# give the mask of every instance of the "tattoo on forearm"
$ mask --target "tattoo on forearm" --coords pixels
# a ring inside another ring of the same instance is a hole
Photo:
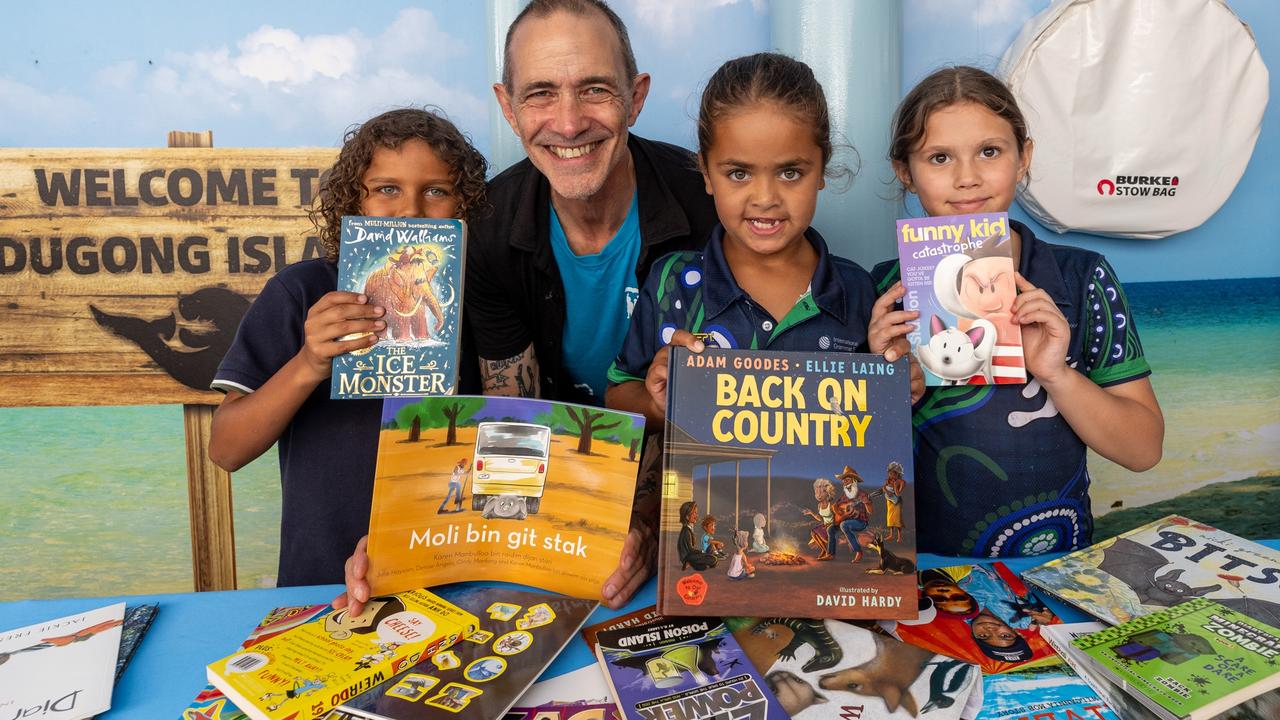
[[[537,397],[539,393],[537,362],[531,345],[519,355],[499,360],[480,359],[484,394],[526,397]]]

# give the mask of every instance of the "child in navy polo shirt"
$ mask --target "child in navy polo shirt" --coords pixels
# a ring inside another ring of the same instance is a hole
[[[377,339],[373,332],[385,328],[383,308],[369,304],[365,295],[336,291],[340,220],[343,215],[450,218],[463,217],[478,206],[484,195],[485,160],[450,122],[427,110],[403,109],[385,113],[348,132],[336,163],[323,180],[313,217],[327,255],[288,266],[268,281],[242,321],[234,342],[221,364],[211,386],[227,393],[214,416],[209,455],[216,464],[230,471],[238,470],[278,441],[283,495],[278,586],[343,582],[345,559],[368,527],[381,409],[381,400],[329,400],[331,361],[335,355],[372,346]],[[338,338],[361,332],[370,334],[349,341]]]
[[[1021,327],[1025,364],[1030,380],[1026,385],[967,385],[929,388],[914,410],[918,550],[942,554],[997,557],[1065,551],[1091,544],[1093,523],[1088,494],[1087,449],[1137,472],[1151,468],[1160,460],[1164,421],[1147,375],[1151,373],[1121,286],[1108,262],[1095,252],[1041,242],[1024,224],[1010,221],[1016,275],[1011,283],[993,277],[985,290],[1009,310],[1006,319]],[[1033,147],[1023,116],[1009,90],[991,74],[968,66],[939,70],[920,82],[903,100],[895,115],[890,158],[904,190],[916,193],[929,216],[1008,211],[1030,165]],[[899,310],[875,317],[869,331],[871,348],[891,358],[907,352],[906,336],[919,312]],[[904,296],[897,260],[875,267],[878,290],[896,302]]]
[[[856,263],[831,255],[822,236],[810,224],[826,177],[849,173],[829,165],[832,154],[828,110],[823,91],[808,65],[782,55],[763,53],[728,61],[714,73],[703,94],[698,122],[699,164],[719,218],[704,251],[675,253],[658,260],[641,293],[623,346],[609,373],[608,406],[645,414],[653,425],[664,420],[668,347],[677,343],[701,352],[705,344],[691,333],[701,333],[719,347],[802,351],[863,351],[875,298],[871,276]]]

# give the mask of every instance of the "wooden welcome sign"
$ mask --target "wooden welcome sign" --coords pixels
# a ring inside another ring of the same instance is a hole
[[[316,195],[321,172],[334,162],[335,149],[246,149],[172,148],[168,149],[0,149],[0,361],[0,406],[216,404],[221,396],[207,387],[244,313],[269,276],[289,263],[324,254],[306,212]]]

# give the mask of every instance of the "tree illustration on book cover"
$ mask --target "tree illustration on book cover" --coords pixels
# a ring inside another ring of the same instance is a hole
[[[596,408],[526,398],[448,396],[384,399],[369,535],[370,583],[375,594],[462,580],[500,580],[529,584],[581,598],[598,598],[604,581],[617,565],[629,526],[638,469],[638,448],[644,432],[643,416]]]
[[[907,619],[917,617],[914,506],[908,368],[906,360],[889,363],[880,355],[724,350],[712,347],[697,355],[678,347],[671,356],[660,535],[658,606],[664,615],[721,615]]]

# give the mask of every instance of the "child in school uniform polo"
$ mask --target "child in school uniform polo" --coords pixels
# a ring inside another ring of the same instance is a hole
[[[922,552],[979,557],[1022,556],[1071,550],[1091,544],[1093,523],[1088,492],[1090,483],[1086,462],[1088,448],[1057,411],[1046,392],[1032,376],[1026,385],[966,385],[928,388],[914,407],[916,516],[919,521],[918,549]],[[1018,273],[1051,297],[1068,322],[1071,334],[1066,363],[1103,388],[1144,378],[1151,373],[1123,290],[1106,258],[1096,252],[1041,242],[1027,226],[1011,220],[1010,225],[1022,238]],[[886,291],[901,276],[897,260],[877,264],[873,271],[879,293]]]
[[[822,236],[811,227],[804,234],[818,254],[818,262],[808,290],[783,318],[774,318],[738,286],[723,253],[724,226],[716,225],[704,250],[673,253],[657,261],[638,299],[629,331],[618,356],[608,372],[611,385],[644,378],[657,352],[679,328],[701,336],[709,347],[805,351],[865,352],[868,326],[875,297],[871,276],[855,262],[831,255]]]

